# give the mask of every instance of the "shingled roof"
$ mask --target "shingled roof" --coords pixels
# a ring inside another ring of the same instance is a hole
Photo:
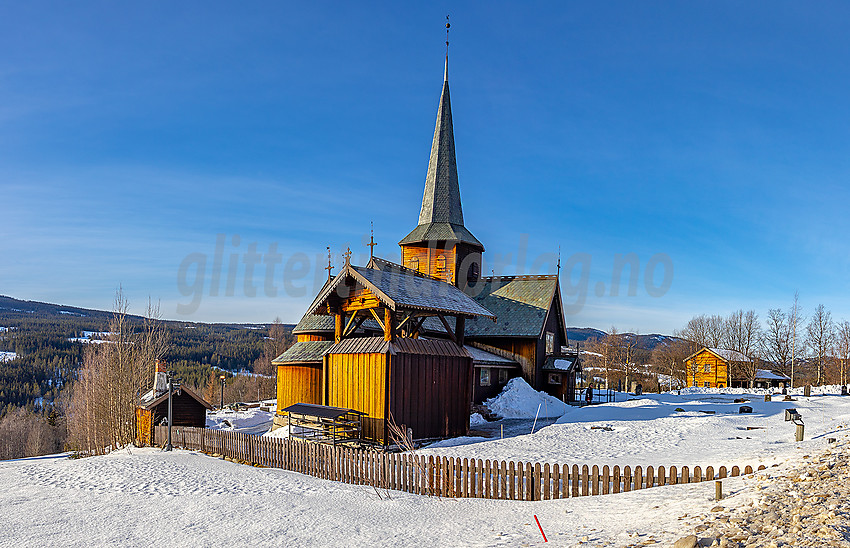
[[[300,342],[296,342],[283,353],[272,361],[273,364],[278,365],[290,363],[310,363],[321,362],[323,354],[334,344],[334,341],[304,341]]]
[[[469,317],[481,317],[493,319],[493,314],[454,286],[436,279],[394,272],[388,272],[362,267],[357,267],[347,264],[334,280],[323,289],[310,306],[307,313],[313,314],[332,297],[338,287],[349,277],[374,293],[380,302],[393,311],[404,310],[416,310]]]
[[[458,178],[447,70],[448,59],[446,59],[446,68],[444,81],[432,144],[422,203],[417,227],[401,241],[400,245],[440,240],[465,242],[483,250],[483,246],[464,226]]]
[[[474,288],[475,292],[481,287],[480,292],[472,297],[479,303],[497,316],[497,323],[472,319],[466,322],[465,331],[467,337],[483,336],[506,337],[538,337],[542,331],[550,305],[556,294],[557,284],[557,275],[542,275],[538,276],[507,276],[482,278]]]

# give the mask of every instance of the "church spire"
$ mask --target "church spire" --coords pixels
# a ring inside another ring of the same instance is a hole
[[[448,30],[450,26],[447,19],[446,56],[444,70],[444,78],[432,143],[421,208],[417,227],[401,241],[399,245],[440,241],[449,242],[463,242],[483,250],[483,246],[464,226],[458,178],[448,78]]]

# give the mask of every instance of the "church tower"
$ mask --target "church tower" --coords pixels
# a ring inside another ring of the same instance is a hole
[[[448,79],[448,54],[446,60],[443,85],[432,144],[421,209],[418,224],[415,229],[399,242],[403,266],[452,284],[462,289],[476,283],[481,274],[481,257],[484,247],[464,225],[457,170]]]

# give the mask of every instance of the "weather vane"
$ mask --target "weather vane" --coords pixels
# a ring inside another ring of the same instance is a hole
[[[446,18],[446,38],[447,54],[448,56],[449,36],[449,32],[450,26],[449,19],[449,15],[447,15]]]
[[[557,270],[557,274],[559,277],[561,265],[561,247],[559,244],[558,251]]]

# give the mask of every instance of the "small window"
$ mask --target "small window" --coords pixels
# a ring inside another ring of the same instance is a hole
[[[550,332],[546,332],[546,354],[553,354],[555,345],[555,338],[554,333]]]
[[[477,282],[480,276],[480,266],[477,262],[473,262],[469,267],[467,273],[467,281],[473,283]]]
[[[445,270],[446,266],[446,259],[444,255],[439,255],[436,260],[436,268],[437,272],[442,272]]]
[[[705,364],[704,367],[704,373],[711,373],[711,365],[709,364]]]
[[[409,267],[413,270],[417,270],[418,272],[419,266],[419,258],[415,256],[409,259]]]
[[[562,380],[562,377],[560,373],[549,373],[548,378],[548,380],[549,384],[556,385],[560,385]]]
[[[499,369],[498,372],[498,380],[499,384],[503,384],[507,383],[509,379],[508,380],[509,373],[507,369]]]
[[[709,388],[710,386],[710,382],[706,381],[705,383],[704,381],[704,386],[705,388]]]
[[[488,386],[491,384],[490,377],[490,368],[481,368],[479,375],[479,386]]]

